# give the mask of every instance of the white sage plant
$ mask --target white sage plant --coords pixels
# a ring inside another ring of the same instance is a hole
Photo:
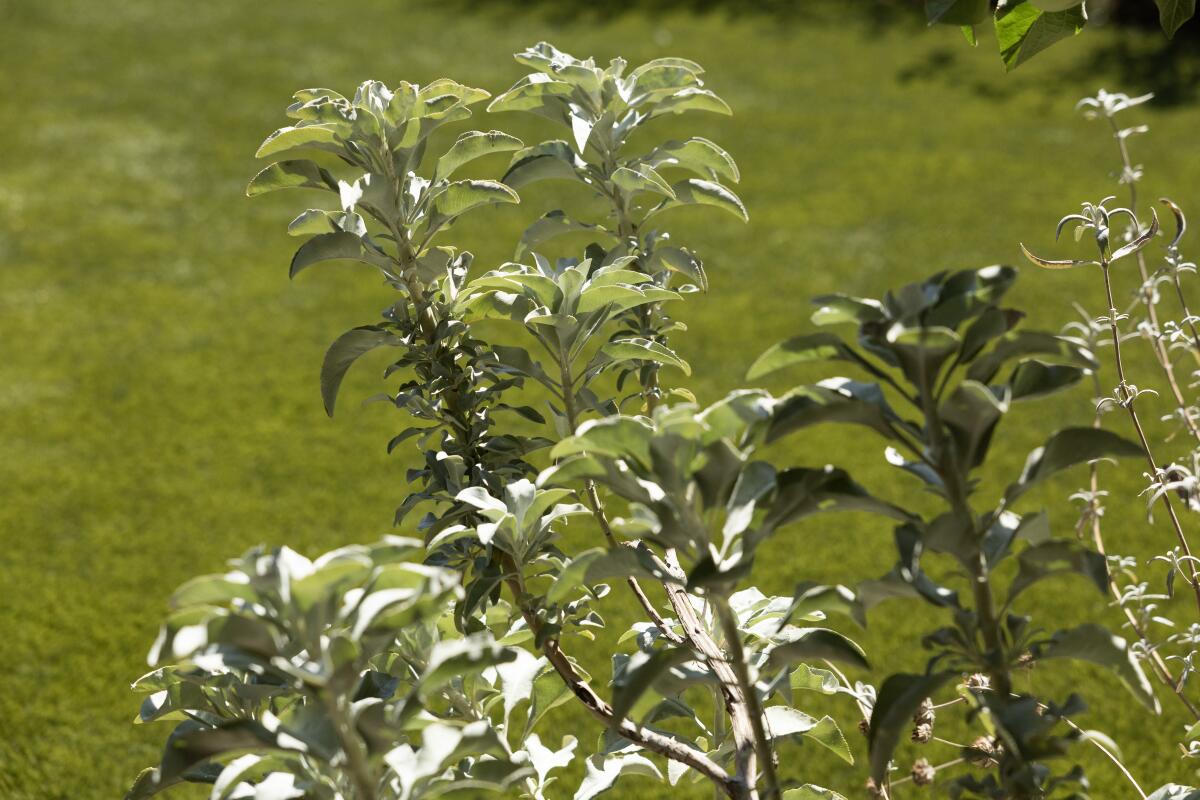
[[[1091,375],[1096,398],[1094,427],[1101,428],[1101,415],[1112,410],[1124,411],[1138,440],[1144,461],[1149,524],[1154,523],[1154,508],[1164,511],[1173,536],[1170,549],[1140,565],[1136,558],[1110,554],[1110,591],[1135,639],[1131,649],[1193,721],[1183,735],[1182,751],[1188,756],[1200,755],[1200,709],[1191,679],[1197,665],[1196,617],[1200,615],[1200,560],[1193,555],[1190,539],[1194,512],[1199,510],[1200,415],[1195,394],[1200,341],[1183,282],[1186,274],[1194,274],[1195,265],[1185,259],[1180,248],[1188,227],[1183,209],[1169,199],[1160,200],[1174,219],[1174,233],[1161,256],[1154,257],[1151,245],[1159,233],[1158,217],[1151,207],[1149,224],[1141,222],[1138,185],[1144,180],[1144,169],[1131,158],[1130,141],[1150,131],[1146,124],[1125,126],[1117,116],[1150,101],[1153,95],[1132,96],[1102,90],[1077,104],[1087,119],[1104,121],[1116,144],[1119,158],[1115,179],[1126,194],[1126,207],[1109,209],[1113,196],[1095,205],[1085,203],[1082,214],[1067,215],[1059,224],[1057,232],[1074,222],[1076,242],[1090,232],[1099,250],[1098,259],[1047,260],[1024,251],[1033,262],[1048,268],[1099,266],[1109,307],[1108,314],[1068,326],[1071,338],[1090,347],[1109,345],[1118,383],[1106,397],[1098,374]],[[1098,463],[1091,464],[1089,487],[1074,496],[1083,501],[1079,529],[1089,530],[1097,552],[1106,553],[1102,525],[1104,491],[1100,489]],[[1133,386],[1126,379],[1126,356],[1120,347],[1142,339],[1161,380],[1157,388]],[[1147,436],[1139,410],[1151,405],[1170,409],[1157,414],[1174,429],[1165,442],[1152,443]],[[1135,279],[1131,300],[1118,312],[1113,278],[1121,273]],[[1168,610],[1180,580],[1186,585],[1194,611]],[[1176,797],[1182,786],[1162,788],[1162,797]],[[1122,260],[1137,267],[1132,275],[1115,263]],[[1181,376],[1191,371],[1191,383]]]
[[[305,238],[290,264],[293,277],[314,264],[344,260],[370,266],[395,293],[381,320],[341,334],[324,355],[319,388],[331,415],[346,371],[370,350],[394,352],[385,400],[404,414],[404,425],[386,447],[418,457],[393,521],[410,535],[338,549],[311,560],[285,547],[253,549],[220,573],[181,586],[136,690],[146,695],[139,722],[172,721],[161,762],[140,774],[128,796],[141,799],[183,782],[208,784],[213,800],[278,797],[330,800],[413,800],[461,790],[586,800],[640,777],[736,800],[835,800],[844,796],[804,779],[813,758],[855,760],[837,719],[803,710],[812,692],[838,698],[868,736],[870,792],[895,799],[906,785],[944,787],[954,797],[1042,799],[1085,784],[1080,768],[1054,766],[1083,735],[1073,721],[1084,700],[1041,698],[1015,690],[1012,674],[1030,664],[1077,658],[1107,666],[1150,708],[1157,702],[1125,642],[1095,623],[1047,632],[1021,605],[1027,587],[1066,572],[1079,575],[1103,592],[1111,585],[1105,558],[1074,540],[1052,537],[1045,513],[1020,508],[1028,490],[1076,464],[1142,453],[1140,446],[1094,427],[1066,428],[1035,450],[1001,495],[981,500],[977,488],[997,426],[1018,402],[1037,401],[1077,382],[1097,365],[1091,351],[1068,338],[1017,329],[1023,314],[999,304],[1017,273],[1004,265],[944,272],[876,298],[819,297],[815,324],[850,326],[850,340],[829,331],[805,334],[770,349],[752,366],[750,382],[802,361],[824,359],[859,370],[868,380],[834,377],[778,395],[747,387],[702,406],[680,382],[691,370],[670,344],[682,330],[667,309],[709,284],[701,259],[669,230],[670,208],[709,207],[746,220],[746,209],[728,185],[741,177],[728,152],[701,136],[651,143],[657,118],[687,112],[730,113],[694,61],[662,57],[630,70],[620,58],[603,67],[541,43],[516,55],[529,72],[488,108],[538,114],[568,134],[530,147],[498,130],[465,131],[450,143],[439,129],[468,118],[489,93],[448,80],[391,87],[369,80],[350,97],[325,88],[300,91],[287,113],[295,122],[269,136],[258,153],[272,162],[250,182],[249,195],[298,188],[330,201],[295,217],[288,233]],[[803,582],[782,597],[754,587],[757,554],[795,533],[797,521],[842,510],[878,514],[895,523],[896,567],[856,587]],[[826,422],[863,426],[886,440],[879,456],[940,499],[939,512],[925,516],[872,494],[836,464],[794,465],[767,460],[765,447]],[[518,201],[516,190],[540,179],[564,179],[605,202],[601,219],[574,219],[552,210],[531,221],[511,261],[483,271],[450,235],[459,216]],[[933,655],[921,674],[876,675],[862,649],[840,629],[865,623],[869,608],[892,598],[918,599],[943,611],[949,623],[923,638]],[[586,654],[614,601],[645,614],[620,635],[608,675],[592,677]],[[549,742],[545,722],[561,706],[592,722],[592,729]],[[934,718],[948,707],[979,731],[969,744],[937,736]],[[511,152],[500,181],[455,177],[467,162]],[[897,748],[906,735],[924,752],[900,775]],[[583,239],[589,243],[559,258],[545,248]]]

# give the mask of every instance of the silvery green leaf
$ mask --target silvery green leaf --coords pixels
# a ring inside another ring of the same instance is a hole
[[[536,657],[524,649],[516,649],[514,660],[499,664],[495,668],[500,680],[504,706],[504,722],[507,728],[512,711],[522,702],[530,699],[536,677],[548,663],[545,657]]]
[[[586,148],[596,124],[595,118],[571,103],[569,117],[573,140],[576,146],[576,151],[581,154],[585,153]]]
[[[374,244],[369,237],[361,237],[352,233],[340,231],[315,235],[302,245],[293,256],[289,272],[292,278],[302,270],[316,263],[333,260],[354,260],[374,266],[388,272],[395,266],[391,258]]]
[[[663,776],[654,763],[645,757],[636,753],[606,755],[596,754],[586,760],[586,773],[572,800],[589,800],[612,788],[619,778],[629,775],[645,775],[661,780]]]
[[[915,386],[932,385],[945,362],[957,353],[962,341],[957,333],[949,328],[938,326],[929,327],[919,326],[914,327],[897,321],[887,329],[883,346],[892,353],[908,380]]]
[[[702,85],[699,74],[692,65],[661,59],[638,67],[630,76],[630,105],[638,105],[647,100],[673,94],[679,90],[691,87],[698,87]]]
[[[618,721],[626,718],[643,694],[652,688],[656,680],[671,668],[692,658],[694,654],[687,648],[665,647],[651,651],[637,651],[622,662],[622,668],[613,675],[613,696],[612,703],[614,719]]]
[[[705,179],[718,180],[725,178],[735,183],[740,180],[740,174],[736,165],[731,156],[723,149],[709,140],[701,137],[692,137],[684,141],[671,140],[657,147],[642,159],[643,163],[658,170],[663,167],[674,167],[691,170]]]
[[[722,533],[728,545],[731,539],[745,531],[751,524],[758,501],[775,488],[775,468],[767,462],[756,461],[749,464],[740,472],[731,494],[726,504],[726,520],[722,529]]]
[[[798,584],[781,620],[785,623],[794,619],[814,621],[826,618],[829,613],[838,613],[850,617],[861,627],[866,627],[865,609],[853,591],[843,585],[825,585],[806,581]]]
[[[817,786],[813,784],[805,784],[797,788],[788,789],[783,792],[782,800],[847,800],[844,796],[832,790]]]
[[[1180,785],[1172,783],[1163,786],[1151,793],[1146,800],[1200,800],[1200,789]]]
[[[638,577],[679,583],[679,579],[663,571],[645,551],[634,548],[621,546],[608,550],[597,548],[586,550],[576,556],[565,566],[547,592],[546,599],[552,603],[560,603],[578,593],[581,588],[616,578]]]
[[[204,763],[228,753],[251,751],[299,749],[301,753],[307,749],[302,742],[278,729],[278,721],[268,725],[253,720],[236,719],[224,721],[215,726],[208,726],[188,719],[178,725],[168,738],[159,772],[159,782],[167,785]],[[216,770],[219,775],[219,765]]]
[[[345,96],[333,90],[325,88],[310,88],[299,90],[293,94],[293,99],[300,103],[305,103],[320,98],[325,97],[334,100],[349,102]]]
[[[197,605],[224,606],[235,600],[250,600],[256,597],[257,593],[248,576],[238,570],[221,575],[204,575],[193,578],[181,585],[171,596],[169,603],[172,609],[182,609]]]
[[[667,764],[667,778],[669,786],[676,786],[682,777],[686,775],[690,769],[686,764],[672,759],[668,759]]]
[[[438,193],[434,202],[434,210],[439,217],[451,219],[483,205],[502,203],[520,203],[519,198],[515,192],[507,186],[499,182],[483,180],[462,180],[450,183],[445,189]]]
[[[884,319],[884,307],[878,300],[853,297],[842,294],[832,294],[814,297],[811,301],[819,307],[810,318],[815,325],[826,325],[848,323],[878,322]]]
[[[803,737],[819,744],[832,752],[847,764],[854,764],[854,758],[843,733],[835,720],[829,716],[824,716],[810,729],[803,733]]]
[[[827,660],[843,662],[865,669],[870,668],[862,648],[842,634],[827,628],[800,628],[792,626],[788,626],[771,637],[774,645],[770,647],[768,662],[772,668],[781,668],[797,662],[816,660]]]
[[[684,69],[698,76],[704,73],[703,67],[695,61],[676,57],[660,57],[647,62],[634,69],[629,77],[636,80],[646,73],[664,67]]]
[[[478,758],[489,754],[503,761],[507,760],[505,750],[487,720],[480,720],[463,726],[458,726],[437,722],[427,725],[421,732],[421,746],[416,749],[407,744],[394,748],[385,755],[384,759],[400,788],[399,800],[404,800],[425,795],[422,788],[440,777],[448,768],[467,756]],[[451,782],[455,773],[450,773]],[[451,785],[447,789],[455,788]]]
[[[501,181],[516,190],[533,182],[544,180],[568,180],[585,182],[586,164],[574,151],[567,142],[560,140],[551,140],[517,151]]]
[[[226,800],[237,787],[241,783],[266,763],[279,760],[271,757],[254,754],[247,754],[233,759],[224,767],[213,785],[210,796],[210,800]]]
[[[685,248],[669,247],[656,247],[646,263],[648,272],[654,273],[666,269],[683,275],[696,283],[703,292],[708,290],[708,280],[702,263],[696,255]]]
[[[470,131],[461,135],[444,155],[438,159],[434,180],[448,179],[458,168],[476,159],[493,153],[508,152],[520,149],[523,145],[520,139],[497,130],[487,131]]]
[[[438,690],[448,682],[498,666],[515,660],[519,651],[498,645],[488,632],[467,635],[461,638],[437,642],[430,652],[428,662],[419,680],[419,689],[423,697]]]
[[[602,226],[573,220],[562,211],[556,210],[547,213],[527,228],[518,245],[514,257],[518,259],[524,258],[529,252],[539,245],[556,237],[578,232],[587,232],[594,236],[598,236],[606,240],[611,239],[612,235]]]
[[[748,214],[741,200],[732,191],[718,183],[696,179],[687,179],[673,184],[671,188],[675,195],[674,199],[667,199],[653,209],[647,216],[647,220],[664,210],[685,205],[708,205],[727,211],[743,221],[748,221]]]
[[[563,682],[555,669],[547,664],[535,678],[530,701],[530,706],[523,734],[528,737],[533,729],[545,716],[552,709],[570,701],[575,697],[571,689]]]
[[[578,742],[574,736],[564,736],[562,740],[562,747],[556,751],[545,747],[537,734],[531,734],[525,739],[524,747],[536,777],[537,791],[536,797],[541,800],[543,791],[550,781],[549,773],[554,770],[568,767],[573,760]]]
[[[841,685],[837,677],[832,671],[821,668],[813,667],[805,663],[800,663],[793,671],[788,679],[791,690],[803,690],[816,691],[822,694],[830,695],[839,693]]]
[[[333,415],[337,396],[340,385],[348,369],[359,357],[376,348],[384,345],[397,346],[402,342],[391,332],[377,326],[363,326],[344,333],[327,350],[322,364],[320,381],[322,398],[326,412],[329,416]]]
[[[746,380],[756,380],[781,369],[794,365],[819,360],[844,360],[848,357],[849,349],[840,337],[829,333],[820,332],[790,338],[769,348],[751,365],[746,375]]]
[[[428,114],[431,108],[435,109],[439,108],[438,102],[445,103],[446,97],[465,105],[472,105],[487,99],[491,96],[486,90],[465,85],[448,78],[440,78],[419,88],[415,100],[419,107],[413,112]],[[395,96],[388,105],[394,107]]]
[[[288,227],[288,234],[292,236],[304,236],[317,235],[342,231],[361,238],[367,235],[367,229],[363,218],[356,213],[334,212],[318,209],[308,209],[293,220]]]
[[[709,90],[692,86],[680,90],[661,100],[657,101],[649,112],[649,117],[653,118],[668,113],[680,114],[686,111],[702,111],[728,115],[732,113],[728,105],[719,97]],[[654,95],[649,96],[654,100]]]
[[[960,361],[964,363],[972,361],[990,342],[1012,330],[1025,316],[1023,312],[991,306],[983,311],[964,332],[962,346],[960,352]]]
[[[679,368],[686,376],[691,374],[690,366],[669,348],[659,342],[644,338],[630,338],[611,341],[603,346],[600,352],[613,361],[621,361],[634,360],[649,361]]]
[[[543,73],[535,73],[522,78],[510,89],[492,100],[486,109],[491,113],[507,111],[528,111],[536,113],[543,113],[555,108],[554,103],[562,104],[574,91],[572,84],[566,81],[555,80],[550,76]]]
[[[813,717],[797,709],[781,705],[777,705],[764,708],[764,715],[771,738],[781,738],[806,733],[816,726],[817,720]]]
[[[653,427],[647,420],[626,416],[614,416],[587,420],[580,425],[573,436],[557,444],[550,453],[550,458],[557,460],[576,453],[593,453],[614,458],[632,458],[643,464],[648,464],[650,456],[650,440],[653,435]]]
[[[329,172],[312,162],[305,160],[283,160],[271,164],[256,174],[247,187],[246,194],[251,197],[285,188],[312,188],[336,191],[337,182]]]
[[[271,134],[263,143],[255,154],[257,158],[276,156],[286,152],[314,149],[332,152],[339,152],[341,148],[338,142],[337,127],[326,124],[303,124],[301,125],[284,127]]]
[[[630,196],[643,192],[651,192],[675,199],[675,193],[672,187],[650,166],[642,164],[635,167],[618,167],[612,174],[612,182]]]

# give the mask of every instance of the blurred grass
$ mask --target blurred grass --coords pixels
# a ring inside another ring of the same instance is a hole
[[[174,586],[261,541],[313,552],[383,534],[405,489],[402,458],[385,456],[383,444],[402,422],[377,405],[361,409],[353,401],[377,391],[377,372],[361,367],[348,378],[338,419],[323,417],[315,376],[324,347],[339,332],[370,320],[390,301],[378,282],[353,268],[313,270],[291,285],[285,271],[293,243],[282,230],[303,199],[293,195],[248,202],[242,194],[259,140],[278,125],[292,90],[313,84],[348,89],[367,77],[424,82],[445,75],[499,91],[522,73],[509,54],[543,37],[576,53],[641,60],[669,53],[701,60],[735,117],[672,119],[661,132],[705,134],[726,146],[739,161],[751,223],[744,228],[706,211],[677,214],[678,237],[706,255],[713,292],[690,299],[681,315],[692,330],[677,343],[699,372],[690,385],[707,401],[738,385],[748,361],[771,342],[806,326],[809,296],[835,289],[870,294],[937,270],[1018,261],[1017,241],[1047,246],[1058,216],[1109,192],[1114,143],[1071,111],[1075,99],[1114,84],[1125,65],[1104,58],[1117,33],[1089,33],[1005,77],[993,52],[969,50],[954,30],[835,24],[822,16],[637,11],[611,18],[520,10],[519,4],[345,3],[24,2],[0,0],[0,67],[6,76],[5,125],[0,130],[0,731],[0,796],[14,800],[117,797],[140,768],[156,762],[166,728],[135,728],[136,699],[129,691]],[[894,558],[885,526],[844,515],[789,530],[760,559],[764,588],[785,593],[800,579],[853,581],[883,572]],[[1183,722],[1171,703],[1157,720],[1135,705],[1113,680],[1088,669],[1045,667],[1034,676],[1039,690],[1083,690],[1093,709],[1082,723],[1111,733],[1146,786],[1190,777],[1173,749]],[[1154,132],[1133,144],[1149,175],[1147,197],[1168,192],[1186,207],[1200,207],[1195,138],[1200,110],[1180,105],[1139,112]],[[924,658],[915,637],[938,622],[925,608],[902,604],[882,607],[861,639],[881,671],[919,668]],[[1088,271],[1035,274],[1028,269],[1012,300],[1030,312],[1029,326],[1059,327],[1076,299],[1099,311],[1100,289]],[[1076,392],[1014,413],[993,467],[1003,480],[1053,427],[1088,421],[1087,392]],[[880,467],[879,444],[844,432],[795,440],[789,458],[799,463],[849,462],[861,480],[896,498],[913,490]],[[484,266],[506,258],[520,229],[561,195],[537,188],[519,206],[482,214],[456,234]],[[1169,543],[1165,529],[1146,530],[1137,468],[1109,479],[1111,548],[1146,558]],[[1029,599],[1047,627],[1116,615],[1083,584],[1067,579]],[[857,795],[864,767],[842,768],[807,747],[788,757],[783,770]],[[1037,495],[1065,536],[1074,520],[1065,497],[1083,477],[1074,476]],[[1098,797],[1130,796],[1115,770],[1086,754]],[[509,129],[530,141],[559,135],[528,119],[498,116],[475,124]],[[701,788],[668,790],[632,781],[621,792],[706,797]],[[554,725],[585,738],[597,732],[587,720],[561,713]],[[600,676],[615,632],[586,656]],[[836,708],[856,749],[862,750],[848,703]]]

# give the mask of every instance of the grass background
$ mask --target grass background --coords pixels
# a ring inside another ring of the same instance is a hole
[[[740,163],[751,222],[744,228],[713,210],[675,214],[676,235],[706,255],[713,291],[689,300],[680,315],[692,328],[676,342],[699,372],[689,385],[706,401],[737,385],[749,361],[768,344],[807,326],[808,297],[832,289],[871,294],[937,270],[1019,261],[1019,239],[1048,250],[1056,218],[1110,191],[1115,146],[1097,123],[1084,123],[1071,106],[1101,86],[1135,92],[1157,87],[1168,101],[1131,114],[1154,131],[1133,144],[1147,171],[1147,197],[1168,192],[1186,207],[1200,207],[1192,60],[1164,57],[1158,35],[1092,31],[1006,76],[987,39],[973,52],[952,29],[925,30],[914,21],[875,13],[840,22],[825,3],[802,12],[730,14],[676,3],[627,11],[486,2],[207,3],[0,0],[0,70],[5,75],[0,164],[0,797],[12,800],[118,797],[141,767],[156,762],[166,729],[131,725],[138,701],[130,692],[172,588],[258,542],[285,543],[311,553],[384,534],[404,489],[404,458],[385,455],[383,445],[402,422],[380,406],[359,407],[355,401],[379,390],[375,369],[351,372],[337,419],[324,418],[315,382],[321,354],[338,332],[372,320],[390,299],[374,278],[351,267],[313,270],[289,284],[286,223],[305,200],[286,193],[250,203],[242,194],[259,140],[280,124],[291,91],[314,84],[349,89],[367,77],[425,82],[445,74],[496,92],[523,74],[509,54],[544,37],[575,54],[639,61],[666,54],[697,58],[736,113],[732,119],[694,116],[663,122],[663,135],[703,134],[725,145]],[[1042,691],[1081,689],[1093,704],[1083,724],[1111,732],[1146,787],[1192,776],[1173,748],[1184,722],[1169,703],[1161,719],[1144,712],[1108,677],[1082,667],[1044,667],[1031,678]],[[857,516],[839,516],[789,529],[760,560],[764,588],[782,593],[801,579],[853,581],[882,573],[894,559],[887,528]],[[1086,391],[1018,410],[1007,423],[993,469],[1007,479],[1051,429],[1090,418]],[[860,638],[874,662],[887,671],[919,668],[925,656],[914,642],[938,617],[913,604],[881,607]],[[1099,311],[1101,291],[1092,272],[1040,273],[1028,268],[1012,299],[1030,312],[1029,325],[1058,328],[1074,298]],[[899,498],[915,488],[880,467],[880,443],[843,433],[793,439],[790,460],[819,465],[834,455],[884,494]],[[531,188],[522,205],[480,214],[455,237],[488,266],[507,257],[522,226],[567,196]],[[1109,478],[1112,549],[1147,557],[1169,543],[1164,527],[1145,528],[1137,468]],[[1067,579],[1028,598],[1047,627],[1116,614],[1082,583]],[[807,747],[787,757],[784,771],[858,795],[865,769],[839,766]],[[1027,509],[1045,504],[1066,536],[1074,518],[1065,496],[1084,479],[1077,474],[1028,499]],[[1098,797],[1132,796],[1112,767],[1085,753]],[[512,115],[478,121],[535,140],[560,134]],[[708,795],[632,782],[623,789],[651,797]],[[563,712],[553,725],[587,738],[591,722]],[[611,637],[586,656],[601,676]],[[837,709],[861,755],[848,703]]]

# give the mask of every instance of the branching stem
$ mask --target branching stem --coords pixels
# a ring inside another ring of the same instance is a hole
[[[1136,409],[1136,397],[1129,393],[1120,346],[1120,335],[1117,325],[1117,315],[1113,298],[1110,264],[1106,256],[1101,262],[1101,266],[1109,309],[1109,320],[1111,340],[1114,348],[1114,358],[1118,380],[1118,398],[1127,410],[1149,468],[1149,474],[1160,490],[1161,499],[1183,552],[1188,558],[1189,571],[1188,580],[1192,587],[1198,610],[1200,610],[1200,578],[1185,534],[1170,497],[1170,492],[1165,489],[1165,479],[1159,470]]]
[[[761,769],[766,790],[760,795],[763,800],[780,800],[782,794],[775,769],[773,749],[765,727],[763,707],[750,675],[735,615],[724,597],[714,597],[713,601],[726,641],[738,685],[749,709],[754,737],[753,743],[757,756],[757,767]],[[754,785],[753,772],[747,775],[747,784]]]

